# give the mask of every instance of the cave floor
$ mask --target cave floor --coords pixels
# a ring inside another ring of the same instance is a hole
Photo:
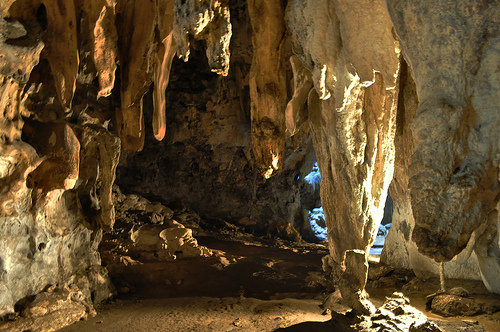
[[[334,326],[328,308],[342,313],[347,309],[338,304],[324,303],[327,295],[332,293],[332,285],[323,277],[320,258],[328,253],[326,246],[309,244],[299,245],[272,239],[257,240],[253,237],[224,239],[210,236],[197,236],[199,244],[210,248],[217,254],[211,257],[178,260],[171,262],[155,262],[130,266],[116,274],[109,272],[120,293],[115,299],[98,306],[96,316],[67,327],[60,331],[246,331],[342,331],[338,326]],[[372,301],[378,308],[385,298],[396,291],[402,291],[410,300],[411,305],[422,311],[444,331],[500,331],[500,312],[464,317],[445,318],[426,311],[426,296],[439,289],[439,278],[432,278],[421,282],[409,271],[387,270],[380,269],[380,264],[374,263],[372,268],[380,270],[366,285]],[[473,299],[499,307],[500,296],[489,294],[480,281],[447,280],[447,287],[461,286],[468,290]]]

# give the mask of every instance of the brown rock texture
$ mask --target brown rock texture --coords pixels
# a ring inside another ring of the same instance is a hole
[[[118,129],[123,148],[128,150],[139,151],[143,149],[145,132],[142,101],[144,94],[148,91],[153,78],[153,55],[155,51],[153,42],[156,16],[155,5],[152,1],[139,2],[135,1],[129,1],[122,4],[118,10],[123,18],[118,32],[120,40],[120,56],[122,61],[121,80],[121,106],[116,115]],[[133,48],[134,52],[130,52]]]
[[[366,255],[373,241],[381,219],[388,186],[392,178],[394,155],[393,139],[395,130],[397,91],[398,56],[397,43],[390,31],[392,26],[383,1],[354,4],[350,2],[338,1],[330,2],[296,1],[288,4],[287,23],[291,33],[294,49],[303,63],[311,72],[314,89],[309,92],[308,101],[309,123],[320,170],[322,175],[321,193],[328,231],[331,259],[335,276],[343,281],[344,258],[350,250],[359,250]],[[342,287],[343,296],[352,306],[361,311],[374,310],[363,293],[364,282],[356,283],[356,290]],[[359,280],[366,280],[366,270],[358,269],[359,276]]]
[[[398,106],[396,132],[394,141],[396,152],[394,170],[394,176],[389,189],[390,194],[394,201],[395,207],[392,218],[392,225],[385,241],[381,257],[381,262],[390,265],[407,269],[412,269],[417,276],[424,279],[439,275],[439,264],[431,258],[419,252],[415,242],[411,240],[411,235],[415,225],[408,186],[409,174],[408,169],[413,151],[413,145],[411,125],[418,106],[418,99],[415,84],[406,62],[402,60],[400,67]],[[472,279],[481,279],[478,262],[474,252],[470,253],[472,246],[444,265],[444,273],[447,278]]]
[[[189,63],[183,63],[175,59],[166,99],[169,110],[167,114],[167,134],[163,142],[154,141],[152,133],[146,134],[146,144],[143,151],[136,153],[123,153],[117,172],[117,183],[125,193],[132,192],[138,193],[150,199],[159,199],[168,206],[177,206],[181,202],[187,207],[194,210],[209,224],[220,219],[235,224],[246,224],[246,228],[265,235],[270,227],[274,230],[279,222],[291,224],[305,237],[303,209],[312,209],[319,200],[319,187],[311,192],[304,178],[313,166],[315,158],[310,137],[303,130],[284,142],[284,164],[282,172],[266,180],[259,173],[252,154],[251,127],[248,94],[248,75],[251,59],[251,38],[244,44],[247,31],[243,28],[236,40],[244,45],[234,46],[232,50],[234,62],[232,68],[240,67],[241,81],[236,71],[230,71],[226,78],[211,73],[203,52],[192,50]],[[144,105],[146,122],[153,116],[151,99],[147,98]],[[232,12],[234,16],[241,15],[240,22],[245,22],[245,13],[237,7]],[[241,83],[242,89],[240,94],[238,87]]]
[[[23,134],[22,138],[28,143],[33,146],[39,155],[43,156],[43,160],[34,171],[29,174],[27,180],[29,188],[35,187],[45,192],[51,191],[55,189],[73,189],[78,178],[80,161],[80,144],[73,131],[69,125],[64,123],[44,123],[27,121],[23,127]]]
[[[283,49],[285,28],[284,19],[286,5],[284,1],[262,0],[250,0],[247,5],[252,27],[252,34],[253,56],[249,76],[249,81],[251,104],[252,138],[253,151],[257,166],[265,179],[269,178],[282,168],[285,136],[285,121],[283,111],[286,105],[286,89]]]
[[[116,1],[112,0],[100,0],[92,1],[78,0],[74,3],[86,13],[89,27],[92,55],[98,77],[99,85],[98,98],[102,97],[106,97],[110,95],[114,86],[115,80],[115,74],[117,66],[116,62],[118,54],[118,43],[117,45],[118,36],[114,21],[116,13]]]
[[[419,1],[409,4],[398,1],[388,1],[389,9],[405,55],[415,79],[419,104],[413,123],[414,151],[410,167],[410,178],[409,183],[416,226],[412,236],[422,252],[440,261],[450,260],[465,247],[472,233],[495,208],[498,200],[498,113],[496,107],[498,99],[498,59],[499,32],[498,25],[500,7],[496,2],[478,1],[465,1],[458,4],[444,2],[434,3]]]
[[[227,0],[175,0],[174,33],[174,37],[178,46],[178,54],[184,61],[188,61],[190,53],[190,44],[189,37],[191,36],[198,40],[206,40],[206,54],[211,71],[224,76],[228,75],[230,55],[229,45],[232,34],[232,26],[230,20],[230,13]]]
[[[499,270],[498,240],[499,144],[498,127],[500,123],[497,109],[499,93],[498,74],[500,32],[498,25],[500,7],[497,2],[479,1],[465,1],[459,3],[418,1],[410,3],[389,0],[387,4],[397,34],[401,42],[403,53],[414,77],[419,104],[412,124],[413,140],[413,153],[409,167],[409,186],[415,225],[412,237],[421,252],[437,261],[448,261],[457,255],[469,244],[468,252],[475,248],[484,282],[489,289],[498,292],[498,284],[492,280]]]
[[[0,268],[0,316],[13,311],[17,300],[39,293],[50,285],[78,285],[88,309],[91,291],[101,300],[111,293],[106,277],[97,250],[103,231],[112,231],[116,217],[112,191],[116,171],[121,188],[180,207],[195,209],[207,226],[244,227],[253,232],[297,240],[308,232],[304,217],[318,202],[316,186],[303,181],[317,159],[322,176],[321,197],[328,229],[331,268],[345,301],[358,312],[374,312],[364,290],[367,273],[367,256],[382,218],[388,187],[395,173],[391,190],[396,208],[393,236],[401,249],[404,265],[424,274],[437,266],[416,252],[414,248],[438,262],[456,259],[454,264],[476,259],[484,281],[489,290],[500,293],[498,278],[500,271],[499,225],[500,101],[500,5],[496,1],[308,0],[88,0],[44,1],[7,0],[0,3]],[[152,254],[162,248],[162,258],[173,258],[178,250],[203,255],[188,228],[175,224],[165,206],[149,206],[152,223],[131,230],[130,247]],[[385,251],[384,258],[389,261],[400,251]],[[459,269],[447,264],[450,275]],[[80,318],[81,306],[71,316]]]
[[[107,187],[112,185],[119,154],[119,145],[100,139],[94,126],[104,130],[99,121],[80,111],[89,109],[80,105],[75,108],[74,92],[77,85],[84,84],[87,77],[79,71],[79,51],[77,44],[75,9],[73,2],[47,8],[42,2],[28,3],[17,1],[8,3],[12,7],[2,7],[2,42],[6,43],[0,79],[0,104],[2,108],[0,149],[1,181],[1,200],[0,221],[2,225],[0,248],[0,315],[14,312],[14,306],[20,299],[28,298],[57,283],[71,287],[78,284],[79,299],[87,304],[83,311],[68,303],[67,315],[44,300],[31,304],[45,317],[28,322],[34,329],[51,330],[83,317],[93,310],[91,296],[97,302],[109,297],[113,291],[105,269],[100,266],[100,256],[97,250],[103,232],[97,225],[99,217],[83,214],[82,203],[88,197],[93,197],[96,212],[109,216],[103,218],[111,228],[114,219],[112,202],[106,197]],[[98,141],[99,148],[107,151],[100,159],[95,154],[89,159],[86,141]],[[70,295],[66,292],[63,300],[54,299],[54,306],[63,305]],[[100,168],[95,179],[88,175],[87,169]],[[91,138],[79,132],[79,128],[88,128]]]

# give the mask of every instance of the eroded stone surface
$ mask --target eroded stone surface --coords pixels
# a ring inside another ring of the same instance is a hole
[[[116,61],[118,54],[118,36],[115,24],[116,12],[116,0],[95,0],[91,1],[81,0],[74,1],[85,13],[81,20],[88,21],[93,60],[96,68],[99,82],[99,89],[97,97],[106,97],[110,95],[114,86],[115,80],[115,74],[117,67]]]
[[[85,126],[72,125],[73,129],[79,140],[81,146],[80,153],[80,160],[86,167],[80,170],[78,188],[82,205],[88,215],[93,215],[95,221],[104,229],[108,231],[112,229],[115,221],[115,212],[114,203],[112,197],[112,187],[115,180],[116,167],[118,165],[120,153],[120,142],[118,138],[102,128]]]
[[[150,262],[173,261],[177,259],[204,257],[212,257],[212,250],[198,244],[191,229],[172,219],[174,213],[171,209],[157,202],[151,202],[143,197],[135,194],[123,195],[119,189],[115,186],[114,199],[117,209],[116,219],[117,225],[113,235],[106,235],[102,244],[104,261],[112,273],[118,273],[127,265],[138,265]]]
[[[499,144],[498,129],[500,118],[497,110],[499,90],[498,62],[499,56],[499,31],[498,24],[500,9],[499,3],[483,1],[465,1],[458,4],[444,2],[434,3],[419,1],[409,4],[404,1],[387,1],[395,28],[402,42],[402,48],[414,76],[419,103],[412,127],[413,131],[414,150],[410,167],[410,178],[409,183],[415,223],[413,238],[423,253],[440,261],[450,260],[466,246],[473,231],[481,225],[498,202],[498,184]]]
[[[80,144],[75,134],[69,125],[64,123],[44,123],[29,121],[23,125],[23,140],[32,145],[43,160],[27,177],[28,187],[40,189],[46,192],[56,189],[63,189],[68,190],[74,188],[79,175],[80,157]]]
[[[26,83],[33,67],[38,64],[39,56],[44,46],[43,42],[39,41],[32,46],[24,47],[13,45],[5,42],[10,39],[13,40],[26,36],[27,32],[23,25],[19,21],[7,22],[4,18],[0,16],[0,73],[4,76],[11,77],[21,83]]]
[[[146,164],[142,173],[134,174],[131,189],[157,185],[146,192],[172,198],[169,176],[182,176],[180,196],[206,211],[216,210],[214,220],[229,225],[221,216],[258,228],[265,217],[277,232],[299,239],[293,230],[303,215],[298,188],[311,160],[309,127],[322,173],[322,197],[330,241],[330,263],[340,284],[350,280],[349,287],[342,287],[345,299],[357,310],[371,312],[362,289],[366,280],[366,255],[378,228],[392,171],[395,125],[397,100],[398,44],[394,37],[388,9],[415,81],[418,109],[413,99],[401,127],[406,129],[414,111],[413,136],[407,131],[401,134],[403,155],[399,167],[410,168],[409,174],[400,173],[399,224],[395,229],[406,238],[414,224],[402,215],[415,215],[414,239],[421,251],[439,261],[450,260],[464,248],[466,259],[474,249],[486,286],[497,293],[500,251],[498,246],[499,120],[498,110],[499,5],[490,1],[435,2],[425,1],[288,1],[255,0],[247,1],[172,0],[144,1],[83,0],[64,2],[10,0],[0,3],[0,105],[3,112],[0,128],[1,211],[5,234],[0,257],[0,313],[8,313],[18,299],[41,291],[46,285],[59,283],[100,265],[97,249],[102,229],[112,230],[115,218],[111,191],[121,143],[110,131],[118,131],[123,149],[141,151],[145,142],[145,118],[152,115],[154,137],[161,139],[166,135],[166,90],[175,51],[185,59],[204,43],[210,69],[207,74],[201,64],[192,64],[191,76],[177,75],[179,95],[172,95],[177,128],[162,148],[152,148],[154,157],[141,155],[132,172]],[[155,206],[142,211],[142,216],[151,214],[151,223],[131,229],[131,246],[153,256],[159,249],[165,259],[196,247],[188,230],[173,223],[166,208]],[[229,43],[233,30],[228,8],[235,8],[241,30],[236,46],[234,72],[229,71]],[[215,198],[238,197],[225,207],[218,207],[226,200],[198,203],[208,199],[205,190],[224,192]],[[291,39],[294,53],[289,71],[284,49]],[[409,250],[408,265],[421,267]],[[284,165],[283,177],[267,180]],[[152,104],[147,94],[154,82]],[[411,197],[402,189],[409,182]],[[227,77],[215,79],[210,70]],[[208,182],[210,188],[192,192]],[[266,180],[252,171],[255,165]],[[295,133],[296,137],[285,142],[286,135]],[[116,74],[121,86],[114,89]],[[194,48],[190,38],[200,41]],[[117,128],[111,119],[117,115]]]
[[[85,305],[82,316],[81,306],[66,301],[70,296],[74,301],[74,296],[64,292],[62,299],[54,299],[54,308],[49,298],[36,300],[30,304],[32,309],[29,325],[36,330],[53,330],[85,316],[93,310],[92,297],[97,302],[109,297],[113,291],[105,269],[100,266],[100,256],[97,250],[103,230],[90,224],[94,221],[83,214],[80,195],[90,195],[93,189],[96,203],[102,202],[106,207],[106,186],[111,186],[114,179],[114,164],[105,158],[110,155],[109,142],[101,140],[98,144],[108,151],[100,158],[106,166],[102,165],[101,175],[95,183],[83,170],[95,167],[99,162],[94,153],[93,158],[86,158],[82,143],[83,138],[75,131],[78,115],[74,118],[70,126],[66,121],[74,114],[66,108],[71,106],[77,79],[85,80],[77,74],[79,61],[76,32],[77,24],[73,2],[61,4],[56,8],[36,2],[15,1],[10,8],[2,8],[2,15],[9,16],[8,22],[18,28],[17,19],[25,25],[18,35],[9,34],[10,38],[22,37],[6,41],[19,48],[13,57],[2,57],[17,76],[9,71],[0,76],[0,104],[2,108],[1,143],[2,193],[0,259],[0,316],[14,312],[14,306],[20,299],[29,298],[55,284],[66,285],[77,284]],[[44,59],[41,66],[34,67],[39,61],[38,56],[51,57],[50,61]],[[90,130],[89,140],[98,140],[95,130]],[[47,52],[40,54],[42,43],[36,39],[43,39]],[[66,312],[57,305],[68,307]],[[60,44],[55,36],[60,33]],[[82,183],[89,184],[89,188],[85,188]]]
[[[439,267],[437,262],[419,252],[415,243],[411,238],[412,231],[415,225],[408,186],[409,175],[408,169],[413,151],[413,143],[411,129],[411,125],[418,106],[418,99],[414,82],[406,62],[402,60],[400,71],[399,83],[400,91],[398,99],[398,110],[395,139],[394,140],[396,152],[394,171],[394,177],[389,189],[390,193],[396,207],[393,212],[392,225],[384,244],[384,248],[381,255],[381,262],[401,268],[412,269],[417,276],[424,279],[433,276],[439,276]],[[480,279],[481,277],[477,260],[475,253],[469,251],[473,249],[473,243],[469,249],[467,249],[453,260],[445,264],[444,271],[446,278]]]
[[[285,3],[281,1],[263,0],[248,1],[248,10],[252,26],[252,35],[253,53],[252,64],[249,75],[249,81],[251,104],[252,138],[253,153],[256,160],[256,165],[264,178],[268,178],[280,170],[283,162],[283,154],[285,138],[285,124],[284,109],[286,105],[286,89],[284,61],[283,54],[285,26],[284,22],[285,8]]]
[[[329,2],[296,1],[288,3],[287,22],[298,57],[311,72],[314,88],[308,95],[309,123],[320,170],[322,175],[321,194],[326,220],[334,274],[341,279],[346,251],[357,249],[366,252],[372,244],[382,217],[387,188],[392,178],[394,153],[393,139],[395,130],[398,60],[397,44],[390,31],[392,26],[383,1],[354,4],[350,2],[339,1]],[[359,285],[358,291],[344,289],[346,299],[350,300],[352,306],[367,312],[371,310],[369,305],[363,306],[363,285]],[[365,271],[359,270],[360,279],[366,278]],[[359,52],[358,46],[363,44],[363,52]]]
[[[31,302],[23,303],[18,305],[25,306],[20,316],[17,320],[1,325],[2,331],[22,331],[26,330],[37,331],[56,331],[63,327],[74,323],[87,317],[96,315],[88,289],[89,288],[80,288],[76,282],[71,284],[53,285],[37,295]]]
[[[230,14],[227,0],[175,0],[174,37],[178,46],[178,55],[185,61],[189,60],[190,50],[190,45],[189,38],[191,36],[198,40],[206,40],[206,54],[212,71],[224,76],[228,75],[230,54],[229,45],[232,33],[232,26],[230,20]]]
[[[370,315],[353,315],[351,312],[344,315],[338,313],[332,312],[332,320],[335,324],[336,328],[343,331],[361,331],[365,332],[386,331],[432,331],[437,332],[442,330],[437,325],[427,319],[426,315],[410,305],[410,301],[402,293],[396,292],[387,297],[383,304]]]
[[[437,4],[421,1],[410,4],[399,1],[386,1],[405,56],[415,80],[415,89],[419,102],[411,125],[414,145],[409,145],[410,138],[406,140],[407,151],[405,164],[409,167],[409,186],[411,194],[411,207],[416,220],[412,238],[420,252],[439,261],[448,261],[464,250],[455,260],[463,264],[475,249],[481,271],[481,276],[490,290],[498,292],[498,285],[493,276],[499,272],[498,219],[498,189],[499,139],[498,135],[499,117],[494,105],[498,104],[499,86],[498,81],[499,37],[498,20],[500,9],[497,3],[478,1],[466,1],[456,5],[444,2]],[[405,215],[411,216],[410,212],[406,210]],[[434,28],[437,21],[440,28]]]

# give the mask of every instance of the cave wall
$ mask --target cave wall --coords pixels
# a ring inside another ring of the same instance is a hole
[[[112,293],[97,250],[103,232],[113,229],[115,214],[111,192],[121,151],[122,155],[118,182],[125,189],[167,201],[180,202],[194,209],[208,220],[222,218],[271,235],[300,240],[298,233],[290,233],[290,226],[303,227],[304,177],[316,161],[307,129],[286,142],[283,172],[269,181],[260,176],[251,151],[250,101],[248,77],[252,60],[251,30],[245,1],[231,2],[234,23],[238,31],[232,47],[233,70],[229,71],[229,41],[233,32],[229,19],[228,2],[152,2],[76,1],[58,5],[43,1],[11,1],[2,4],[1,104],[3,109],[2,136],[2,262],[2,315],[13,311],[15,304],[46,289],[50,285],[67,283],[73,288],[76,274],[90,280],[90,285],[81,286],[86,295],[86,312],[91,313],[90,298],[98,302]],[[176,51],[187,64],[176,59],[175,73],[169,75]],[[165,90],[171,79],[172,86],[166,95]],[[177,12],[174,20],[174,4]]]
[[[122,190],[137,193],[163,201],[168,205],[183,204],[197,213],[205,220],[221,219],[240,225],[251,223],[252,230],[262,234],[273,233],[278,223],[289,223],[296,228],[308,239],[313,239],[305,221],[303,209],[312,209],[307,202],[314,201],[317,197],[304,198],[304,193],[309,189],[304,178],[312,168],[315,158],[311,138],[306,129],[285,141],[284,135],[282,139],[281,173],[268,179],[258,174],[268,172],[267,168],[263,171],[255,166],[260,164],[253,153],[251,107],[251,90],[253,49],[251,21],[245,1],[230,2],[231,21],[233,27],[230,47],[231,55],[231,65],[225,77],[212,72],[201,42],[192,41],[189,62],[184,63],[175,58],[170,76],[170,82],[166,94],[166,135],[164,141],[155,141],[149,125],[146,129],[146,144],[141,152],[124,152],[117,173],[117,183]],[[145,123],[151,123],[154,111],[150,92],[144,98],[143,106]],[[291,67],[283,65],[283,76],[287,71],[291,80]],[[289,46],[284,52],[292,53]]]

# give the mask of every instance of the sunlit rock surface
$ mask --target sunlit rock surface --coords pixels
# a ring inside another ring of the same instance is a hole
[[[175,0],[174,31],[173,29],[174,37],[178,46],[178,56],[187,62],[190,54],[190,43],[189,38],[193,37],[198,40],[206,40],[206,54],[211,71],[224,76],[228,75],[230,56],[229,46],[232,34],[232,26],[230,20],[230,13],[227,0]],[[162,11],[157,14],[161,15]]]
[[[308,119],[322,177],[321,188],[322,203],[326,219],[332,264],[343,296],[356,309],[364,312],[373,310],[363,291],[366,280],[366,269],[349,270],[348,265],[359,268],[365,264],[369,248],[373,242],[382,218],[387,189],[392,178],[394,154],[393,140],[395,128],[397,92],[398,54],[397,43],[390,31],[392,26],[383,1],[355,4],[338,0],[333,2],[291,1],[287,9],[287,23],[290,30],[295,51],[302,62],[311,72],[314,89],[308,93]],[[344,260],[350,256],[349,263]]]

